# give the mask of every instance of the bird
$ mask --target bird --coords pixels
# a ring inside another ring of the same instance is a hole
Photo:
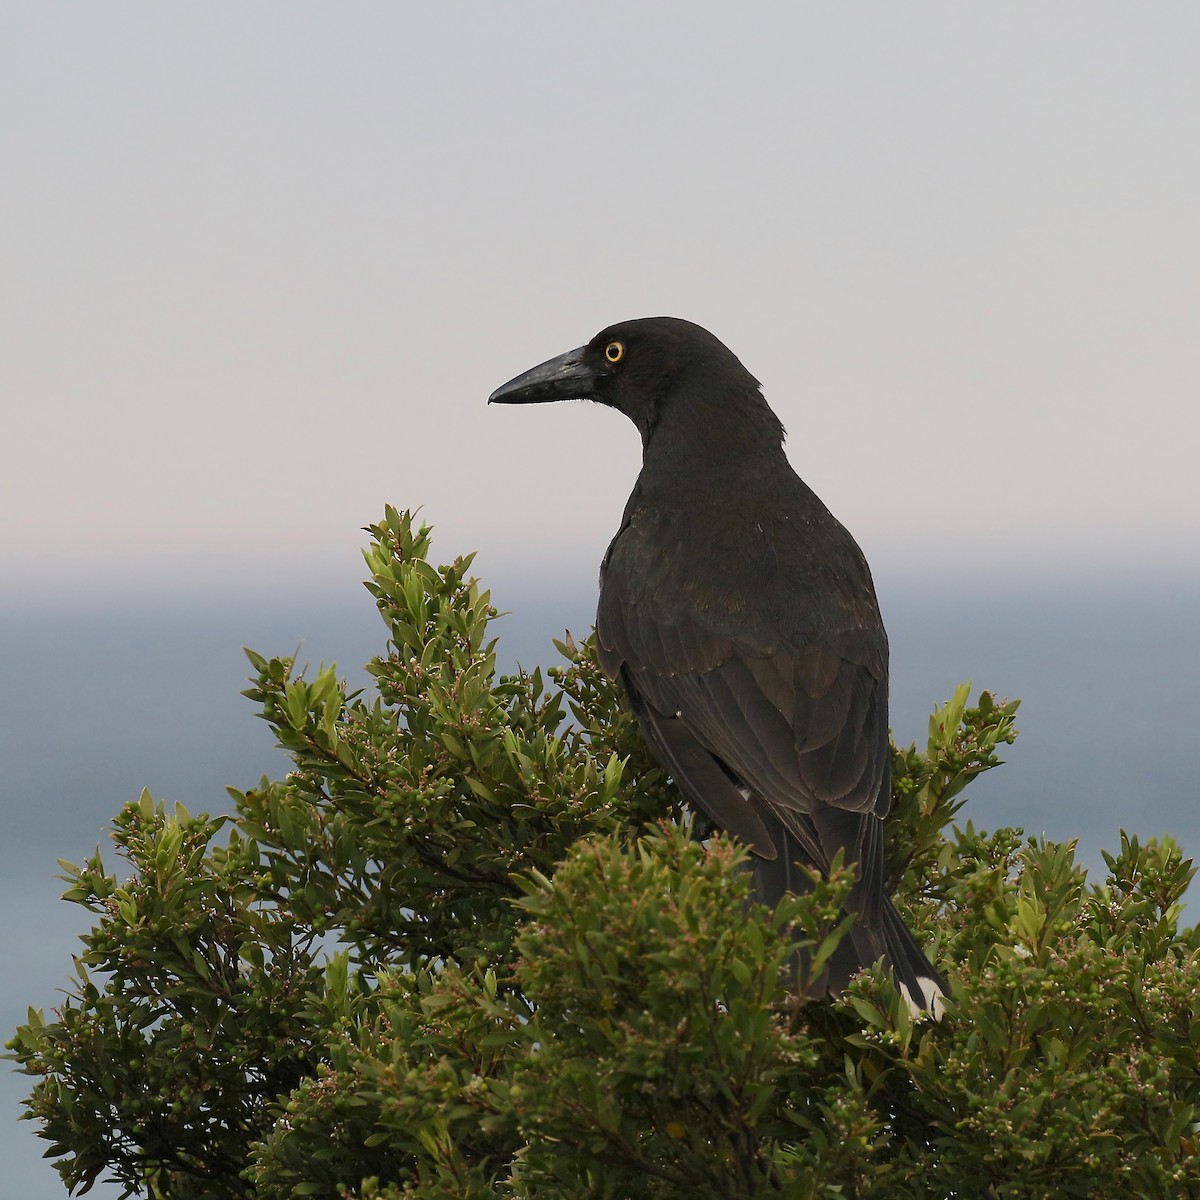
[[[597,659],[607,676],[622,687],[653,755],[699,813],[749,847],[755,897],[772,908],[785,893],[811,890],[811,870],[827,877],[839,852],[857,876],[845,905],[854,918],[837,951],[804,990],[810,1000],[837,996],[860,970],[882,959],[913,1011],[940,1016],[947,988],[886,894],[882,824],[890,803],[891,759],[888,718],[888,642],[867,560],[856,542],[791,466],[784,449],[785,430],[752,374],[716,336],[693,322],[661,315],[611,324],[583,346],[534,366],[493,391],[488,404],[524,404],[582,398],[616,409],[632,421],[642,437],[643,461],[619,527],[602,561],[596,624]]]

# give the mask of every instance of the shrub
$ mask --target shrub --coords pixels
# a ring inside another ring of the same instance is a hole
[[[844,931],[837,917],[852,876],[844,869],[772,912],[749,902],[743,850],[721,835],[698,841],[681,798],[645,750],[629,714],[596,665],[591,643],[560,642],[561,668],[497,677],[489,598],[468,575],[470,558],[432,567],[427,529],[389,508],[366,555],[388,646],[369,666],[376,695],[349,694],[331,667],[306,675],[291,660],[250,654],[254,699],[295,765],[285,779],[230,793],[234,814],[212,818],[140,797],[114,820],[121,874],[96,857],[66,870],[68,899],[94,913],[72,995],[51,1021],[33,1010],[8,1048],[35,1083],[26,1114],[40,1123],[66,1185],[84,1191],[107,1172],[125,1191],[173,1200],[300,1197],[728,1198],[1198,1197],[1195,1135],[1200,1103],[1200,982],[1196,930],[1180,928],[1182,898],[1193,871],[1172,841],[1123,838],[1103,883],[1088,883],[1069,846],[956,824],[966,787],[1014,737],[1015,704],[961,688],[931,718],[927,746],[895,750],[887,864],[903,911],[949,978],[954,996],[942,1021],[915,1020],[879,967],[863,973],[837,1003],[807,1003],[788,991],[786,961],[799,940],[821,961]]]

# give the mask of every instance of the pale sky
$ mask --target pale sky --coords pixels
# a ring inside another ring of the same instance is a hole
[[[244,590],[362,575],[356,548],[385,503],[424,507],[446,554],[478,546],[483,571],[536,584],[593,573],[640,463],[637,434],[617,414],[583,404],[488,410],[485,396],[502,381],[622,318],[679,315],[708,326],[745,361],[788,428],[791,461],[858,537],[874,563],[935,579],[975,571],[1200,568],[1200,152],[1200,5],[1087,3],[879,4],[6,4],[0,11],[0,406],[0,571],[8,598],[71,590]]]

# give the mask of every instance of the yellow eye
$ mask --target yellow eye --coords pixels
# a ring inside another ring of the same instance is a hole
[[[621,361],[625,354],[625,348],[622,342],[614,341],[606,345],[604,353],[607,360],[611,363],[617,363]]]

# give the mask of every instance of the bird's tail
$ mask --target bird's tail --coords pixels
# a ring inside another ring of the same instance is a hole
[[[914,1012],[928,1012],[936,1019],[941,1017],[948,988],[943,978],[931,964],[915,938],[889,899],[883,897],[879,906],[877,919],[869,926],[857,912],[855,921],[825,964],[820,976],[807,980],[807,959],[801,954],[796,965],[800,979],[806,979],[805,992],[814,999],[839,995],[858,972],[882,959],[892,971],[895,983]],[[796,865],[788,865],[788,856],[780,855],[776,860],[768,861],[755,857],[753,864],[757,895],[762,902],[775,903],[786,890],[802,895],[812,888],[810,877]]]
[[[890,901],[884,897],[880,911],[880,918],[874,927],[867,926],[858,914],[846,935],[829,959],[820,977],[810,981],[808,993],[817,997],[836,996],[844,990],[854,975],[880,960],[892,971],[894,982],[914,1013],[926,1012],[936,1019],[941,1017],[948,988],[943,978],[931,964],[916,939]]]
[[[882,943],[883,957],[891,968],[896,985],[914,1011],[925,1011],[938,1020],[944,1010],[944,999],[948,993],[946,982],[931,964],[913,934],[889,900],[884,899],[879,930],[869,931]],[[869,950],[872,963],[879,956],[873,943]],[[850,932],[850,940],[854,940],[854,925]]]

